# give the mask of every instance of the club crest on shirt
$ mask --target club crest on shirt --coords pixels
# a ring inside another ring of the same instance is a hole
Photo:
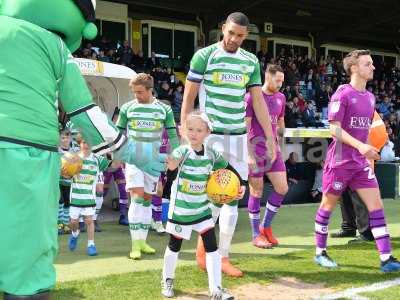
[[[372,107],[375,107],[375,97],[371,95],[369,98],[370,102]]]
[[[357,102],[357,98],[351,98],[351,102],[354,104],[358,103]]]
[[[280,98],[277,98],[276,101],[279,106],[282,105],[282,102]]]
[[[332,113],[336,113],[338,112],[340,108],[340,103],[341,105],[340,101],[336,101],[338,100],[331,102],[330,105],[330,112]]]
[[[245,73],[248,72],[248,66],[246,65],[240,65],[240,67],[241,71]]]
[[[343,184],[344,183],[340,182],[337,181],[333,183],[333,189],[338,191],[342,190],[343,186]]]

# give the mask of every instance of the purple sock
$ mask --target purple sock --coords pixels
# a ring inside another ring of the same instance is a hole
[[[252,237],[253,239],[259,235],[260,234],[259,230],[260,218],[260,202],[261,198],[253,197],[255,196],[250,195],[249,197],[248,204],[248,208],[250,223],[252,231]]]
[[[275,215],[279,209],[282,203],[283,199],[283,195],[279,194],[274,191],[270,194],[266,205],[266,209],[263,221],[263,227],[266,228],[271,226],[271,223]]]
[[[152,217],[155,222],[161,221],[162,219],[162,198],[156,195],[152,195]]]
[[[127,203],[128,198],[127,191],[126,193],[125,183],[118,183],[118,187],[119,197],[121,200],[126,200]]]
[[[383,209],[379,209],[371,212],[369,212],[369,222],[371,230],[376,242],[376,246],[380,254],[381,259],[386,260],[391,254],[391,249],[390,236],[387,230],[384,213]]]
[[[324,210],[320,208],[317,211],[315,218],[315,241],[317,249],[321,250],[321,251],[326,249],[327,245],[328,229],[329,220],[331,213],[330,211]]]
[[[104,177],[104,182],[103,193],[103,197],[105,198],[109,190],[110,184],[112,177],[112,172],[108,171],[106,171],[103,173]]]
[[[120,214],[126,217],[127,217],[128,200],[128,196],[126,192],[125,185],[125,183],[118,183],[117,185],[118,187],[119,195],[120,201],[119,199]]]

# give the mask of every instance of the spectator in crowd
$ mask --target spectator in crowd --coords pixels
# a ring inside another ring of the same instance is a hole
[[[305,76],[304,81],[307,87],[307,99],[314,99],[315,95],[315,91],[317,83],[316,80],[317,82],[314,72],[314,71],[312,68],[308,70],[308,74]]]
[[[96,52],[94,50],[91,55],[90,59],[95,60],[97,60],[98,56]]]
[[[386,94],[383,99],[383,102],[379,103],[377,108],[378,112],[382,114],[383,115],[383,119],[387,119],[391,113],[392,107],[393,105],[390,99]]]
[[[106,62],[110,62],[110,60],[109,56],[106,56],[104,50],[105,49],[100,49],[99,52],[98,58],[96,58],[100,61]]]
[[[155,68],[159,67],[160,65],[159,59],[156,56],[155,52],[151,52],[151,56],[152,57],[148,58],[146,66],[147,68],[147,70],[153,70]]]
[[[293,152],[292,151],[289,155],[289,157],[285,162],[285,164],[287,172],[288,183],[291,184],[297,184],[298,182],[301,178],[301,172],[298,166],[297,161],[298,161],[298,157],[297,153]]]
[[[119,64],[130,67],[131,65],[134,53],[132,49],[129,45],[129,43],[126,39],[123,43],[123,44],[117,51],[117,59],[116,59]]]
[[[293,102],[295,106],[300,114],[303,113],[304,110],[306,105],[305,100],[302,94],[300,93],[299,92],[298,96],[293,98]]]
[[[293,101],[288,101],[286,102],[285,113],[285,117],[284,119],[286,128],[295,128],[297,127],[298,113],[298,108],[294,105]]]
[[[98,47],[100,50],[104,50],[104,51],[106,54],[109,49],[113,48],[113,46],[110,40],[106,36],[102,36],[99,42],[98,43]]]
[[[302,113],[302,121],[304,126],[307,127],[316,127],[317,125],[317,123],[314,109],[312,101],[307,101],[306,104],[304,111]]]
[[[178,82],[177,81],[176,75],[174,73],[171,68],[167,68],[166,73],[168,81],[168,83],[169,83],[171,87],[175,87],[176,86]]]
[[[312,188],[311,189],[310,193],[312,198],[315,203],[319,203],[321,201],[322,197],[322,172],[324,164],[324,160],[323,160],[318,164],[316,165],[316,169],[314,183]]]
[[[108,51],[108,55],[107,55],[110,61],[108,62],[113,63],[117,63],[116,58],[116,54],[115,49],[109,49]]]
[[[284,97],[288,100],[286,101],[291,101],[293,97],[292,98],[291,88],[288,84],[283,90],[282,93],[286,96]]]
[[[172,97],[172,109],[174,114],[175,122],[178,124],[180,121],[180,115],[183,97],[183,85],[180,81],[176,86],[173,92]]]
[[[322,113],[323,119],[327,119],[327,110],[329,101],[331,94],[329,90],[330,90],[330,85],[328,90],[327,86],[324,84],[321,85],[321,86],[316,92],[315,100],[316,104],[317,111],[323,112]]]
[[[172,100],[172,96],[173,90],[172,90],[167,82],[163,82],[161,85],[161,87],[158,92],[158,99],[168,101],[171,105]]]
[[[398,128],[399,124],[397,120],[397,117],[395,113],[391,113],[388,120],[388,125],[392,131],[393,136],[396,137],[397,137],[399,132]]]
[[[132,65],[133,65],[133,69],[138,73],[144,72],[146,68],[146,61],[143,55],[143,51],[139,50],[137,54],[133,56]]]

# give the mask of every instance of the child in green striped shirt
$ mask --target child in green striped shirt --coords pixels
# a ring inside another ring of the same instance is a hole
[[[59,183],[60,191],[59,208],[58,219],[58,235],[70,233],[69,224],[70,217],[69,219],[70,196],[71,180],[70,178],[66,178],[60,175]],[[67,129],[65,129],[60,131],[60,145],[58,150],[61,155],[71,150],[71,132]]]
[[[69,249],[72,251],[76,250],[79,233],[79,217],[83,216],[85,222],[87,227],[88,242],[87,247],[87,253],[89,256],[93,256],[97,255],[97,250],[94,241],[94,231],[95,231],[93,219],[95,214],[96,202],[96,189],[98,174],[107,168],[109,164],[108,160],[101,156],[94,155],[91,151],[89,145],[85,142],[80,134],[77,135],[77,142],[79,143],[80,149],[79,155],[83,161],[82,169],[79,174],[72,177],[71,191],[70,196],[70,218],[71,235],[69,241]]]
[[[193,230],[201,235],[206,251],[206,267],[208,276],[211,299],[234,299],[227,291],[221,287],[221,258],[217,246],[213,220],[206,191],[206,187],[209,176],[213,170],[224,168],[230,169],[240,178],[239,174],[234,170],[218,151],[204,146],[204,141],[211,132],[212,126],[210,121],[205,113],[193,112],[188,116],[185,126],[185,136],[189,143],[188,145],[183,145],[174,150],[167,161],[168,169],[173,170],[178,169],[178,173],[171,188],[171,197],[166,230],[170,235],[170,240],[165,252],[162,279],[162,294],[166,297],[174,297],[173,282],[179,253],[183,239],[189,240]],[[241,188],[239,199],[243,196],[245,188]]]

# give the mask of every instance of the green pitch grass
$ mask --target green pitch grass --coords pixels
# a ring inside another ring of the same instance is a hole
[[[232,287],[248,283],[266,284],[277,278],[290,276],[306,282],[315,283],[323,282],[328,287],[338,290],[364,285],[400,277],[400,274],[383,274],[378,271],[379,260],[374,243],[346,245],[349,239],[328,239],[329,253],[341,265],[339,270],[324,270],[314,264],[312,260],[314,253],[314,217],[317,205],[308,206],[283,206],[274,222],[274,230],[280,241],[280,246],[271,250],[256,249],[249,243],[250,231],[246,209],[241,209],[240,216],[232,247],[231,258],[245,273],[244,278],[236,279],[223,278],[224,287]],[[76,251],[72,253],[67,250],[67,236],[60,237],[60,253],[56,263],[58,281],[53,299],[163,299],[160,295],[160,280],[163,254],[168,240],[167,236],[161,236],[151,233],[149,237],[149,244],[155,247],[157,251],[156,255],[146,255],[139,261],[132,261],[127,258],[130,247],[130,236],[127,228],[109,223],[103,224],[104,232],[97,234],[95,238],[99,256],[95,257],[88,257],[85,252],[86,248],[86,235],[82,234]],[[198,270],[194,262],[194,249],[197,236],[193,234],[192,241],[184,241],[176,274],[176,293],[181,295],[200,290],[207,290],[207,274]],[[393,237],[394,256],[400,257],[400,231],[400,201],[385,201],[385,209],[390,232]],[[330,232],[338,230],[340,223],[340,211],[338,207],[332,217]],[[375,299],[399,299],[391,296],[399,294],[395,287],[379,294],[387,297]]]
[[[371,300],[380,300],[395,299],[399,299],[400,297],[400,287],[393,287],[385,290],[384,292],[380,291],[375,292],[371,293],[362,293],[359,295],[364,296]]]

